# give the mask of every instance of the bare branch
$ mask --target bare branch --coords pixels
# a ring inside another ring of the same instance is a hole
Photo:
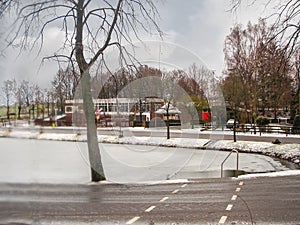
[[[119,13],[121,6],[123,0],[119,0],[117,6],[115,10],[114,17],[110,28],[107,35],[106,40],[102,48],[101,47],[92,59],[91,59],[89,63],[89,67],[96,61],[100,54],[102,54],[105,49],[109,46],[109,43],[111,39],[111,37],[118,19]]]

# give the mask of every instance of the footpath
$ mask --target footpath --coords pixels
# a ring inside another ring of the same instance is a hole
[[[135,128],[121,128],[123,129],[121,134],[128,134],[126,135],[120,135],[119,128],[102,128],[98,129],[98,141],[101,143],[124,144],[132,144],[171,147],[192,148],[201,150],[208,149],[225,151],[238,150],[239,152],[256,153],[278,158],[294,163],[296,166],[300,167],[300,152],[299,135],[290,135],[287,137],[283,134],[269,134],[265,133],[256,135],[248,133],[237,133],[237,137],[238,141],[228,140],[228,135],[232,136],[232,131],[201,131],[198,129],[191,129],[171,130],[171,134],[186,134],[184,135],[178,135],[167,140],[163,129],[146,129],[137,127]],[[0,130],[0,137],[33,139],[44,140],[66,141],[85,142],[86,140],[86,132],[82,129],[66,127],[67,128],[52,129],[37,127],[31,127],[19,129],[3,127]],[[273,144],[270,140],[274,140],[278,139],[283,142],[279,144]],[[295,140],[295,142],[284,143],[284,138],[289,138],[289,140]],[[198,134],[197,138],[195,138],[195,134]],[[238,138],[242,136],[242,141]],[[255,141],[252,140],[255,135]]]

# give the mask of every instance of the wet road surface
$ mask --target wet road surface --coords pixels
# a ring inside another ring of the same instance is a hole
[[[86,184],[16,184],[0,183],[0,224],[18,223],[27,224],[99,224],[108,225],[112,224],[155,225],[169,224],[167,225],[231,224],[300,224],[300,175],[292,176],[268,178],[264,177],[240,180],[228,178],[224,179],[202,179],[184,183],[147,185],[97,184],[90,185]]]

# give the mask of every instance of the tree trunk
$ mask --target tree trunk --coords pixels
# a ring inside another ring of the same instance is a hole
[[[169,119],[169,115],[167,112],[167,124],[166,122],[167,128],[167,139],[170,139],[170,126]]]
[[[47,114],[49,118],[50,116],[50,102],[47,102],[47,111],[48,113]]]
[[[167,139],[170,139],[170,129],[169,114],[169,109],[170,103],[169,101],[167,107],[166,111],[167,115],[166,114],[167,118],[167,123],[166,121],[167,129]]]
[[[22,119],[21,118],[20,116],[21,112],[21,105],[18,105],[18,120]]]
[[[32,108],[32,118],[34,121],[35,117],[35,105],[33,103]]]
[[[7,116],[7,119],[10,120],[10,112],[9,114],[10,108],[8,103],[7,105],[7,114],[6,112]]]
[[[91,170],[91,180],[95,182],[105,179],[101,158],[100,152],[97,135],[97,130],[95,122],[94,104],[92,98],[90,80],[90,75],[87,71],[82,77],[81,81],[83,98],[83,106],[86,119],[87,127],[87,139],[89,158]]]

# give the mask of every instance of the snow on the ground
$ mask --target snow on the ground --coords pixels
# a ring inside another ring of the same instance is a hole
[[[226,150],[230,150],[235,149],[241,152],[258,153],[260,153],[269,156],[275,157],[293,162],[294,163],[300,165],[300,144],[280,144],[280,145],[267,142],[259,142],[241,141],[235,142],[227,140],[222,140],[214,142],[213,142],[208,145],[208,148],[215,149]]]
[[[151,145],[169,147],[194,148],[201,148],[210,140],[206,139],[199,139],[183,138],[179,138],[167,139],[164,137],[123,137],[118,139],[118,143],[123,144],[132,144]],[[100,135],[99,140],[104,139]]]
[[[174,184],[187,183],[191,182],[187,179],[175,179],[173,180],[168,180],[152,181],[153,182],[149,181],[132,183],[129,184],[147,185],[164,184]],[[115,182],[104,180],[103,181],[97,182],[92,182],[88,183],[88,185],[92,185],[107,184],[114,184]]]
[[[267,142],[259,142],[241,141],[235,142],[227,140],[194,139],[190,138],[172,138],[168,140],[164,137],[121,137],[109,135],[98,135],[99,142],[106,143],[126,144],[149,145],[171,147],[173,147],[203,149],[228,150],[234,149],[241,152],[258,153],[287,160],[296,164],[300,165],[300,144],[274,144]],[[43,129],[42,133],[37,130],[27,131],[29,130],[19,131],[0,131],[0,137],[11,137],[20,138],[39,139],[48,140],[71,141],[87,141],[86,135],[82,135],[80,133],[47,133],[47,129]],[[199,132],[199,129],[186,129],[184,130],[172,130],[172,132],[178,132],[195,133]],[[278,134],[271,134],[274,138],[283,137],[286,135]],[[221,134],[219,133],[229,134],[230,131],[216,131],[215,134]],[[129,129],[134,129],[137,131],[145,128],[126,128]],[[213,135],[214,131],[203,131]],[[247,135],[242,133],[238,133],[238,135]],[[294,135],[295,137],[299,138],[299,136]],[[288,136],[293,138],[293,135]],[[264,136],[268,134],[263,134]]]
[[[248,174],[246,175],[239,175],[238,179],[247,179],[261,177],[276,177],[289,176],[300,175],[300,170],[285,170],[287,171],[282,171],[267,173]],[[232,178],[235,179],[237,178]]]

